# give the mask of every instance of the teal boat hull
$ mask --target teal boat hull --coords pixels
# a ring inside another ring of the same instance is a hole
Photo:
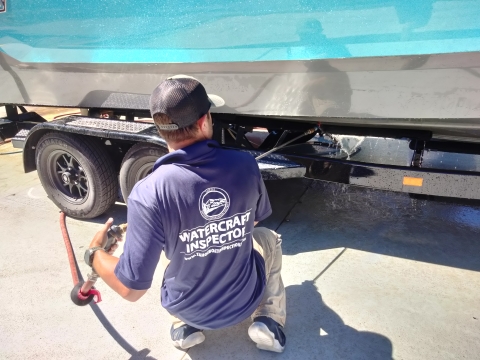
[[[226,102],[220,113],[358,126],[389,127],[431,130],[437,138],[477,141],[480,135],[480,1],[445,1],[423,0],[413,1],[373,0],[339,2],[304,0],[297,1],[229,2],[221,0],[176,1],[96,2],[37,1],[33,7],[27,0],[6,0],[6,11],[0,13],[0,104],[61,106],[114,109],[148,109],[146,99],[154,87],[167,76],[179,73],[191,74],[205,83],[208,91],[222,96]]]

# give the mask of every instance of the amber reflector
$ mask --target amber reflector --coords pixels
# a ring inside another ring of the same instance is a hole
[[[403,185],[414,186],[420,187],[423,186],[423,178],[405,177],[403,179]]]

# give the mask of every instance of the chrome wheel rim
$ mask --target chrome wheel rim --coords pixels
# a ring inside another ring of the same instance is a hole
[[[48,158],[48,162],[50,179],[55,186],[64,196],[69,201],[75,203],[83,203],[87,198],[90,192],[88,179],[84,169],[79,161],[71,154],[65,151],[58,150],[52,152]]]

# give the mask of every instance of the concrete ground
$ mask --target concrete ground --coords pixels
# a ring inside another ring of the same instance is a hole
[[[60,231],[58,210],[47,198],[35,173],[23,174],[21,154],[0,155],[0,302],[0,359],[86,359],[275,359],[479,359],[480,349],[480,206],[455,204],[411,199],[408,195],[305,180],[274,181],[267,184],[274,213],[264,224],[280,232],[283,238],[283,276],[287,294],[287,347],[284,354],[270,354],[256,349],[247,336],[248,321],[227,329],[206,332],[206,341],[186,353],[173,348],[169,339],[169,316],[159,305],[160,278],[156,276],[152,289],[138,303],[128,303],[117,296],[100,281],[97,287],[102,291],[103,300],[99,305],[75,307],[69,298],[72,282],[65,249]],[[101,218],[89,221],[68,220],[67,224],[81,271],[86,274],[87,268],[83,261],[83,252],[101,223],[111,216],[119,223],[126,221],[126,207],[117,203]],[[2,145],[0,152],[10,151],[9,145]]]

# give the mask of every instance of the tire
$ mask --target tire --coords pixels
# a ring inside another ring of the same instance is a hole
[[[104,213],[117,199],[118,191],[118,183],[114,166],[111,159],[93,139],[62,133],[51,132],[43,136],[37,144],[36,157],[37,171],[42,184],[49,198],[64,212],[69,216],[82,219],[94,218]]]
[[[126,204],[128,197],[136,183],[151,173],[153,166],[157,160],[168,152],[166,148],[148,143],[137,143],[131,147],[124,157],[121,167],[119,176],[119,180],[122,196]]]

